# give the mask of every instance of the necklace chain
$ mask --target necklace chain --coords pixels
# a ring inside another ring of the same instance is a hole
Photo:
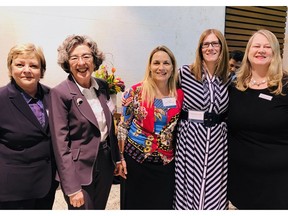
[[[261,85],[266,83],[267,81],[267,79],[257,82],[257,81],[253,79],[252,78],[250,82],[253,87],[255,85],[259,87]]]

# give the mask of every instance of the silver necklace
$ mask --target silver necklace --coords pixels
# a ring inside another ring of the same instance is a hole
[[[250,82],[252,87],[253,86],[255,85],[259,87],[261,85],[266,83],[267,81],[267,79],[257,82],[257,81],[253,79],[252,78]]]

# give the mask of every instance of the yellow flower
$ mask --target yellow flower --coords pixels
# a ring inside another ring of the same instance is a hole
[[[125,85],[123,80],[119,77],[115,77],[116,68],[114,67],[111,68],[111,74],[108,74],[107,66],[105,65],[101,65],[98,70],[94,72],[94,74],[96,78],[104,79],[108,84],[109,88],[109,93],[112,94],[116,94],[120,92],[124,92],[125,90]]]

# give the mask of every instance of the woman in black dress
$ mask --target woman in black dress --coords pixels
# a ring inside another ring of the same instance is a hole
[[[240,71],[237,74],[237,79],[235,85],[231,86],[229,106],[228,125],[228,153],[229,157],[228,166],[228,197],[232,204],[239,209],[288,209],[288,118],[288,101],[287,74],[283,70],[279,43],[275,35],[271,32],[267,30],[260,30],[253,34],[248,42]]]

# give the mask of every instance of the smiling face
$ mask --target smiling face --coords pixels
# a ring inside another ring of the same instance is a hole
[[[90,87],[91,75],[93,72],[95,67],[93,61],[93,56],[91,50],[87,45],[81,44],[82,45],[77,45],[72,51],[69,56],[69,62],[70,70],[73,76],[79,85],[80,85],[85,88],[89,88]]]
[[[33,54],[20,54],[13,59],[11,63],[11,76],[15,81],[19,87],[20,87],[26,92],[31,95],[35,95],[33,94],[37,92],[37,85],[40,80],[41,74],[41,68],[39,59]]]
[[[252,67],[259,66],[263,66],[268,68],[272,60],[273,54],[273,52],[270,44],[268,40],[264,35],[260,34],[256,34],[253,39],[248,53],[248,58],[252,66]]]
[[[218,38],[217,38],[215,34],[212,33],[205,37],[202,44],[202,52],[203,58],[206,64],[215,63],[216,63],[219,57],[221,49],[221,45]]]
[[[168,84],[168,81],[172,73],[173,69],[173,64],[172,64],[170,56],[165,52],[163,51],[157,51],[153,56],[151,60],[150,67],[151,74],[152,78],[156,83],[159,82],[167,82]]]

